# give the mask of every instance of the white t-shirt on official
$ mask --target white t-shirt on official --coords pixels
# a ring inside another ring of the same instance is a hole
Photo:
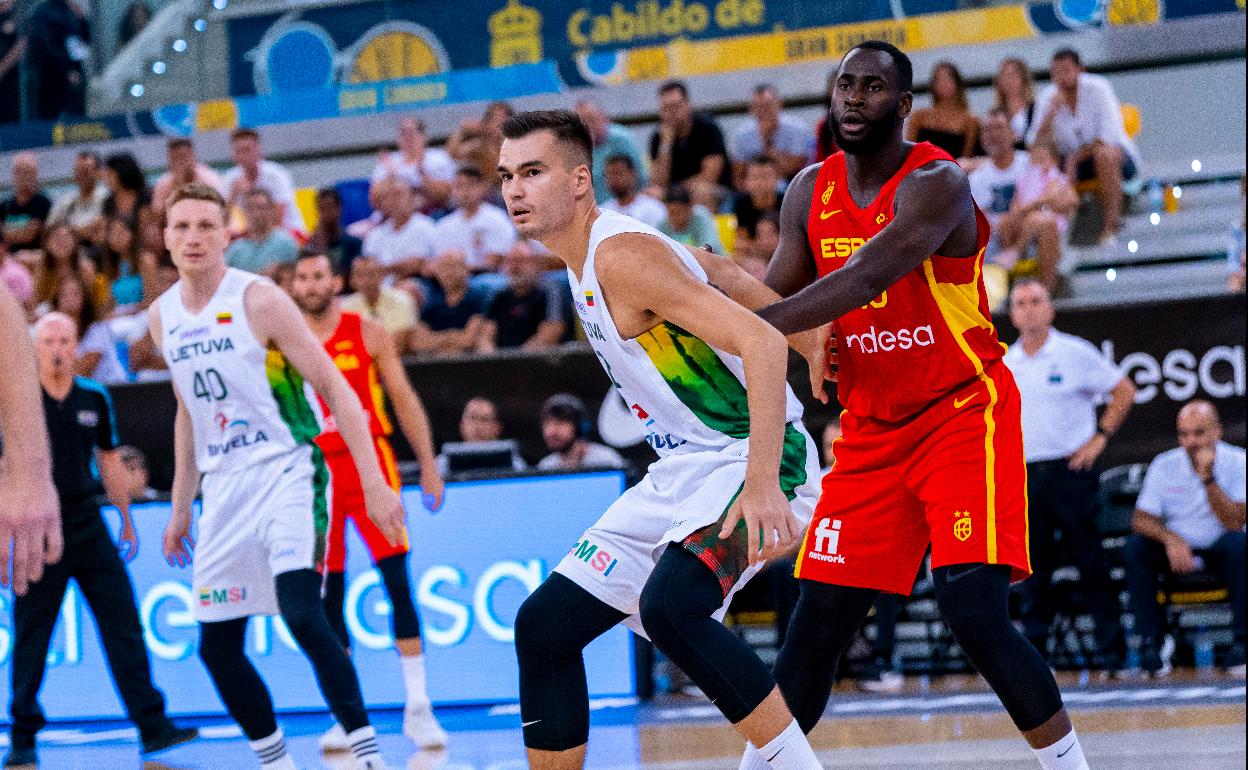
[[[990,159],[980,165],[967,177],[974,201],[985,215],[991,226],[995,228],[1004,214],[1008,212],[1015,195],[1018,181],[1028,167],[1029,157],[1025,151],[1015,151],[1011,164],[1005,169],[1000,168]]]
[[[1158,455],[1149,465],[1136,505],[1139,510],[1160,517],[1167,528],[1179,535],[1194,549],[1208,548],[1227,531],[1213,512],[1205,488],[1195,471],[1189,455],[1181,446]],[[1216,446],[1213,473],[1214,481],[1233,502],[1245,503],[1246,464],[1245,450],[1219,441]]]
[[[401,228],[396,228],[393,220],[388,219],[371,230],[363,241],[362,254],[376,258],[383,266],[389,266],[409,257],[418,257],[429,259],[435,256],[437,252],[435,228],[433,220],[422,214],[414,213]]]
[[[436,226],[437,248],[439,252],[455,249],[465,253],[467,266],[471,271],[489,268],[486,257],[492,254],[506,254],[518,238],[508,215],[501,208],[489,203],[482,203],[474,215],[468,216],[463,209],[458,209],[437,221]]]
[[[450,182],[454,178],[457,168],[456,163],[447,151],[437,148],[426,148],[422,162],[408,162],[401,151],[392,152],[386,156],[386,162],[377,162],[371,176],[371,182],[376,183],[391,176],[404,181],[414,188],[424,187],[426,176],[437,181]]]
[[[579,467],[571,470],[586,469],[602,469],[621,468],[625,467],[626,463],[622,456],[612,448],[593,442],[586,442],[586,450]],[[554,452],[542,458],[536,466],[538,470],[559,470],[565,468],[561,454]]]
[[[307,232],[306,225],[295,198],[295,189],[291,175],[284,167],[272,161],[262,160],[259,165],[256,186],[268,192],[274,202],[282,206],[284,211],[282,228],[292,232]],[[220,180],[226,195],[230,194],[235,183],[244,173],[241,167],[235,166],[226,172]],[[241,206],[243,200],[237,200],[234,204]]]
[[[636,195],[632,202],[626,205],[621,203],[617,198],[612,198],[601,204],[601,208],[627,215],[657,229],[662,222],[667,218],[668,213],[665,205],[657,199],[644,193]]]
[[[1123,378],[1122,372],[1087,340],[1050,328],[1048,338],[1035,355],[1026,355],[1020,342],[1010,345],[1003,359],[1013,374],[1020,392],[1025,461],[1029,463],[1067,458],[1096,433],[1096,407]]]

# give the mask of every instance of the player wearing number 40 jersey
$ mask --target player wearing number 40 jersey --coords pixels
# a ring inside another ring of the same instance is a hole
[[[1007,611],[1009,582],[1028,576],[1027,510],[1019,396],[988,313],[981,270],[989,226],[971,198],[966,177],[950,156],[927,143],[905,143],[900,132],[911,107],[912,66],[905,54],[886,42],[868,41],[848,51],[835,74],[829,118],[842,151],[798,174],[786,195],[781,215],[781,240],[767,273],[767,284],[787,298],[758,311],[785,334],[831,325],[837,358],[843,434],[796,564],[803,588],[775,668],[777,681],[803,729],[810,730],[821,716],[831,688],[836,663],[880,591],[907,593],[929,543],[937,599],[943,617],[967,656],[993,688],[1047,770],[1077,770],[1087,767],[1053,676],[1041,656],[1012,626]],[[762,767],[765,758],[748,748],[742,767]]]
[[[409,383],[388,332],[378,324],[340,309],[336,298],[342,287],[341,276],[335,275],[329,258],[313,252],[298,258],[290,294],[366,411],[376,450],[376,460],[393,489],[397,491],[401,480],[389,438],[392,428],[385,404],[388,393],[394,405],[396,416],[420,464],[422,491],[426,507],[435,511],[441,503],[444,483],[438,474],[427,415],[420,400]],[[346,522],[350,519],[370,551],[392,606],[391,623],[406,689],[404,733],[423,749],[445,745],[447,736],[434,717],[427,692],[420,626],[409,582],[407,537],[392,545],[367,515],[359,474],[327,405],[322,401],[326,429],[317,440],[326,457],[332,480],[329,532],[325,561],[325,612],[344,646],[351,648],[344,614],[346,539]],[[320,739],[323,751],[348,749],[343,726],[336,724]]]
[[[200,625],[199,653],[227,710],[244,731],[264,770],[293,770],[267,688],[245,655],[244,641],[249,616],[280,614],[297,644],[312,665],[320,688],[362,768],[383,768],[352,664],[327,620],[320,600],[321,578],[315,569],[323,554],[328,473],[315,439],[321,429],[309,384],[326,397],[360,475],[368,511],[393,543],[403,538],[403,512],[397,496],[380,473],[363,410],[351,389],[305,324],[293,302],[267,279],[226,267],[226,205],[213,188],[193,184],[177,190],[168,201],[165,240],[181,279],[155,303],[149,314],[151,336],[169,365],[178,402],[171,518],[163,538],[166,559],[180,565],[190,561],[193,547],[194,614]],[[190,538],[192,504],[202,476],[202,505],[197,544]]]

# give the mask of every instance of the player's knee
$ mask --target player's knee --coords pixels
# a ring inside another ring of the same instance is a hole
[[[674,637],[681,613],[677,606],[676,597],[670,592],[670,587],[655,581],[650,581],[643,590],[639,602],[639,616],[644,629],[651,640],[662,649],[666,646],[667,641]]]
[[[564,617],[560,610],[563,603],[559,601],[558,592],[547,580],[522,603],[518,610],[514,624],[515,644],[518,656],[522,664],[536,656],[542,655],[579,654],[580,648],[572,651],[565,635],[559,633]]]

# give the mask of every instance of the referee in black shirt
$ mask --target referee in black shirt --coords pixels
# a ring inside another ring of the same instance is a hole
[[[131,521],[111,399],[102,385],[73,375],[77,340],[75,323],[67,316],[53,312],[36,323],[35,343],[45,416],[51,445],[53,481],[59,494],[65,543],[64,558],[47,569],[26,595],[14,598],[10,748],[4,767],[36,764],[35,734],[47,723],[36,699],[44,676],[47,652],[70,578],[75,580],[94,616],[110,669],[131,721],[138,726],[144,755],[194,739],[197,730],[176,727],[166,715],[164,698],[152,682],[149,662],[130,578],[100,512],[97,497],[102,490],[121,511],[123,524],[120,544],[130,559],[137,553],[138,544]],[[94,472],[98,460],[99,476]]]

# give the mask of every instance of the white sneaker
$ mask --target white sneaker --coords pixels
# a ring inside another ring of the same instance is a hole
[[[319,745],[322,752],[331,753],[350,751],[350,746],[344,729],[339,723],[335,722],[330,729],[325,732],[319,739]]]
[[[425,706],[405,709],[404,715],[403,732],[410,739],[421,749],[432,749],[446,746],[448,738],[447,734],[437,721],[431,707]]]

